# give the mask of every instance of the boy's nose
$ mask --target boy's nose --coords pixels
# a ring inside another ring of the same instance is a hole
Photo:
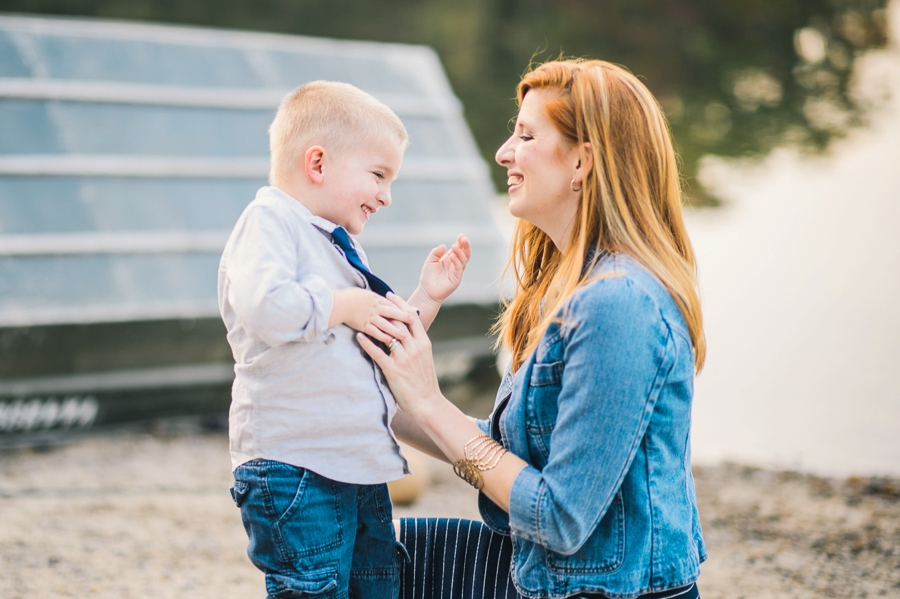
[[[385,207],[389,206],[391,203],[391,196],[389,191],[382,191],[377,194],[376,199],[380,203]]]

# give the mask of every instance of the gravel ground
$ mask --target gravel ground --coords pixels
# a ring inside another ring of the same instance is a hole
[[[245,558],[246,537],[228,491],[231,481],[225,435],[158,430],[153,433],[91,438],[70,445],[42,450],[0,451],[0,598],[9,599],[68,597],[125,598],[263,598],[262,577]],[[711,558],[703,565],[700,583],[704,599],[850,597],[900,597],[900,481],[885,479],[830,480],[797,473],[767,471],[732,465],[696,468],[698,499]],[[431,481],[413,506],[396,506],[396,516],[424,515],[477,518],[474,492],[439,463],[425,462],[418,470],[429,472]]]

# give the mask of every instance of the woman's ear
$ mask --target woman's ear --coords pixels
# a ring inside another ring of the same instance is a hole
[[[591,150],[592,146],[589,142],[585,142],[582,148],[575,167],[571,184],[573,191],[580,191],[585,180],[592,169],[593,165],[593,156]]]
[[[302,168],[305,175],[313,184],[321,184],[324,179],[324,165],[325,151],[322,146],[314,145],[307,149],[304,155],[303,160]]]
[[[592,170],[593,164],[592,144],[586,141],[583,145],[582,155],[578,165],[576,168],[577,172],[576,177],[579,177],[579,181],[584,181]]]

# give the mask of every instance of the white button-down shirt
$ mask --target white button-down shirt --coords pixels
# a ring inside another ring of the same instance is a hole
[[[252,459],[270,459],[306,468],[333,480],[358,484],[377,484],[402,477],[409,470],[389,425],[397,408],[382,373],[356,342],[355,331],[344,325],[327,328],[333,302],[332,289],[367,286],[365,279],[347,260],[330,238],[336,225],[311,213],[304,205],[276,187],[262,187],[240,217],[223,251],[218,274],[219,306],[235,361],[235,374],[229,418],[230,448],[233,469]],[[361,247],[354,241],[363,261],[368,264]]]

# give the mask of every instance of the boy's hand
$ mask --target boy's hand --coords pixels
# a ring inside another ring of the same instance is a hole
[[[467,238],[462,233],[448,251],[444,245],[434,248],[426,259],[420,275],[419,288],[425,295],[428,300],[439,304],[451,294],[459,286],[468,261],[471,255],[471,247]]]
[[[403,339],[407,334],[407,327],[403,323],[411,324],[411,315],[387,299],[367,289],[355,288],[333,290],[333,308],[328,324],[329,328],[340,324],[344,324],[356,330],[367,334],[387,345],[394,339]]]

